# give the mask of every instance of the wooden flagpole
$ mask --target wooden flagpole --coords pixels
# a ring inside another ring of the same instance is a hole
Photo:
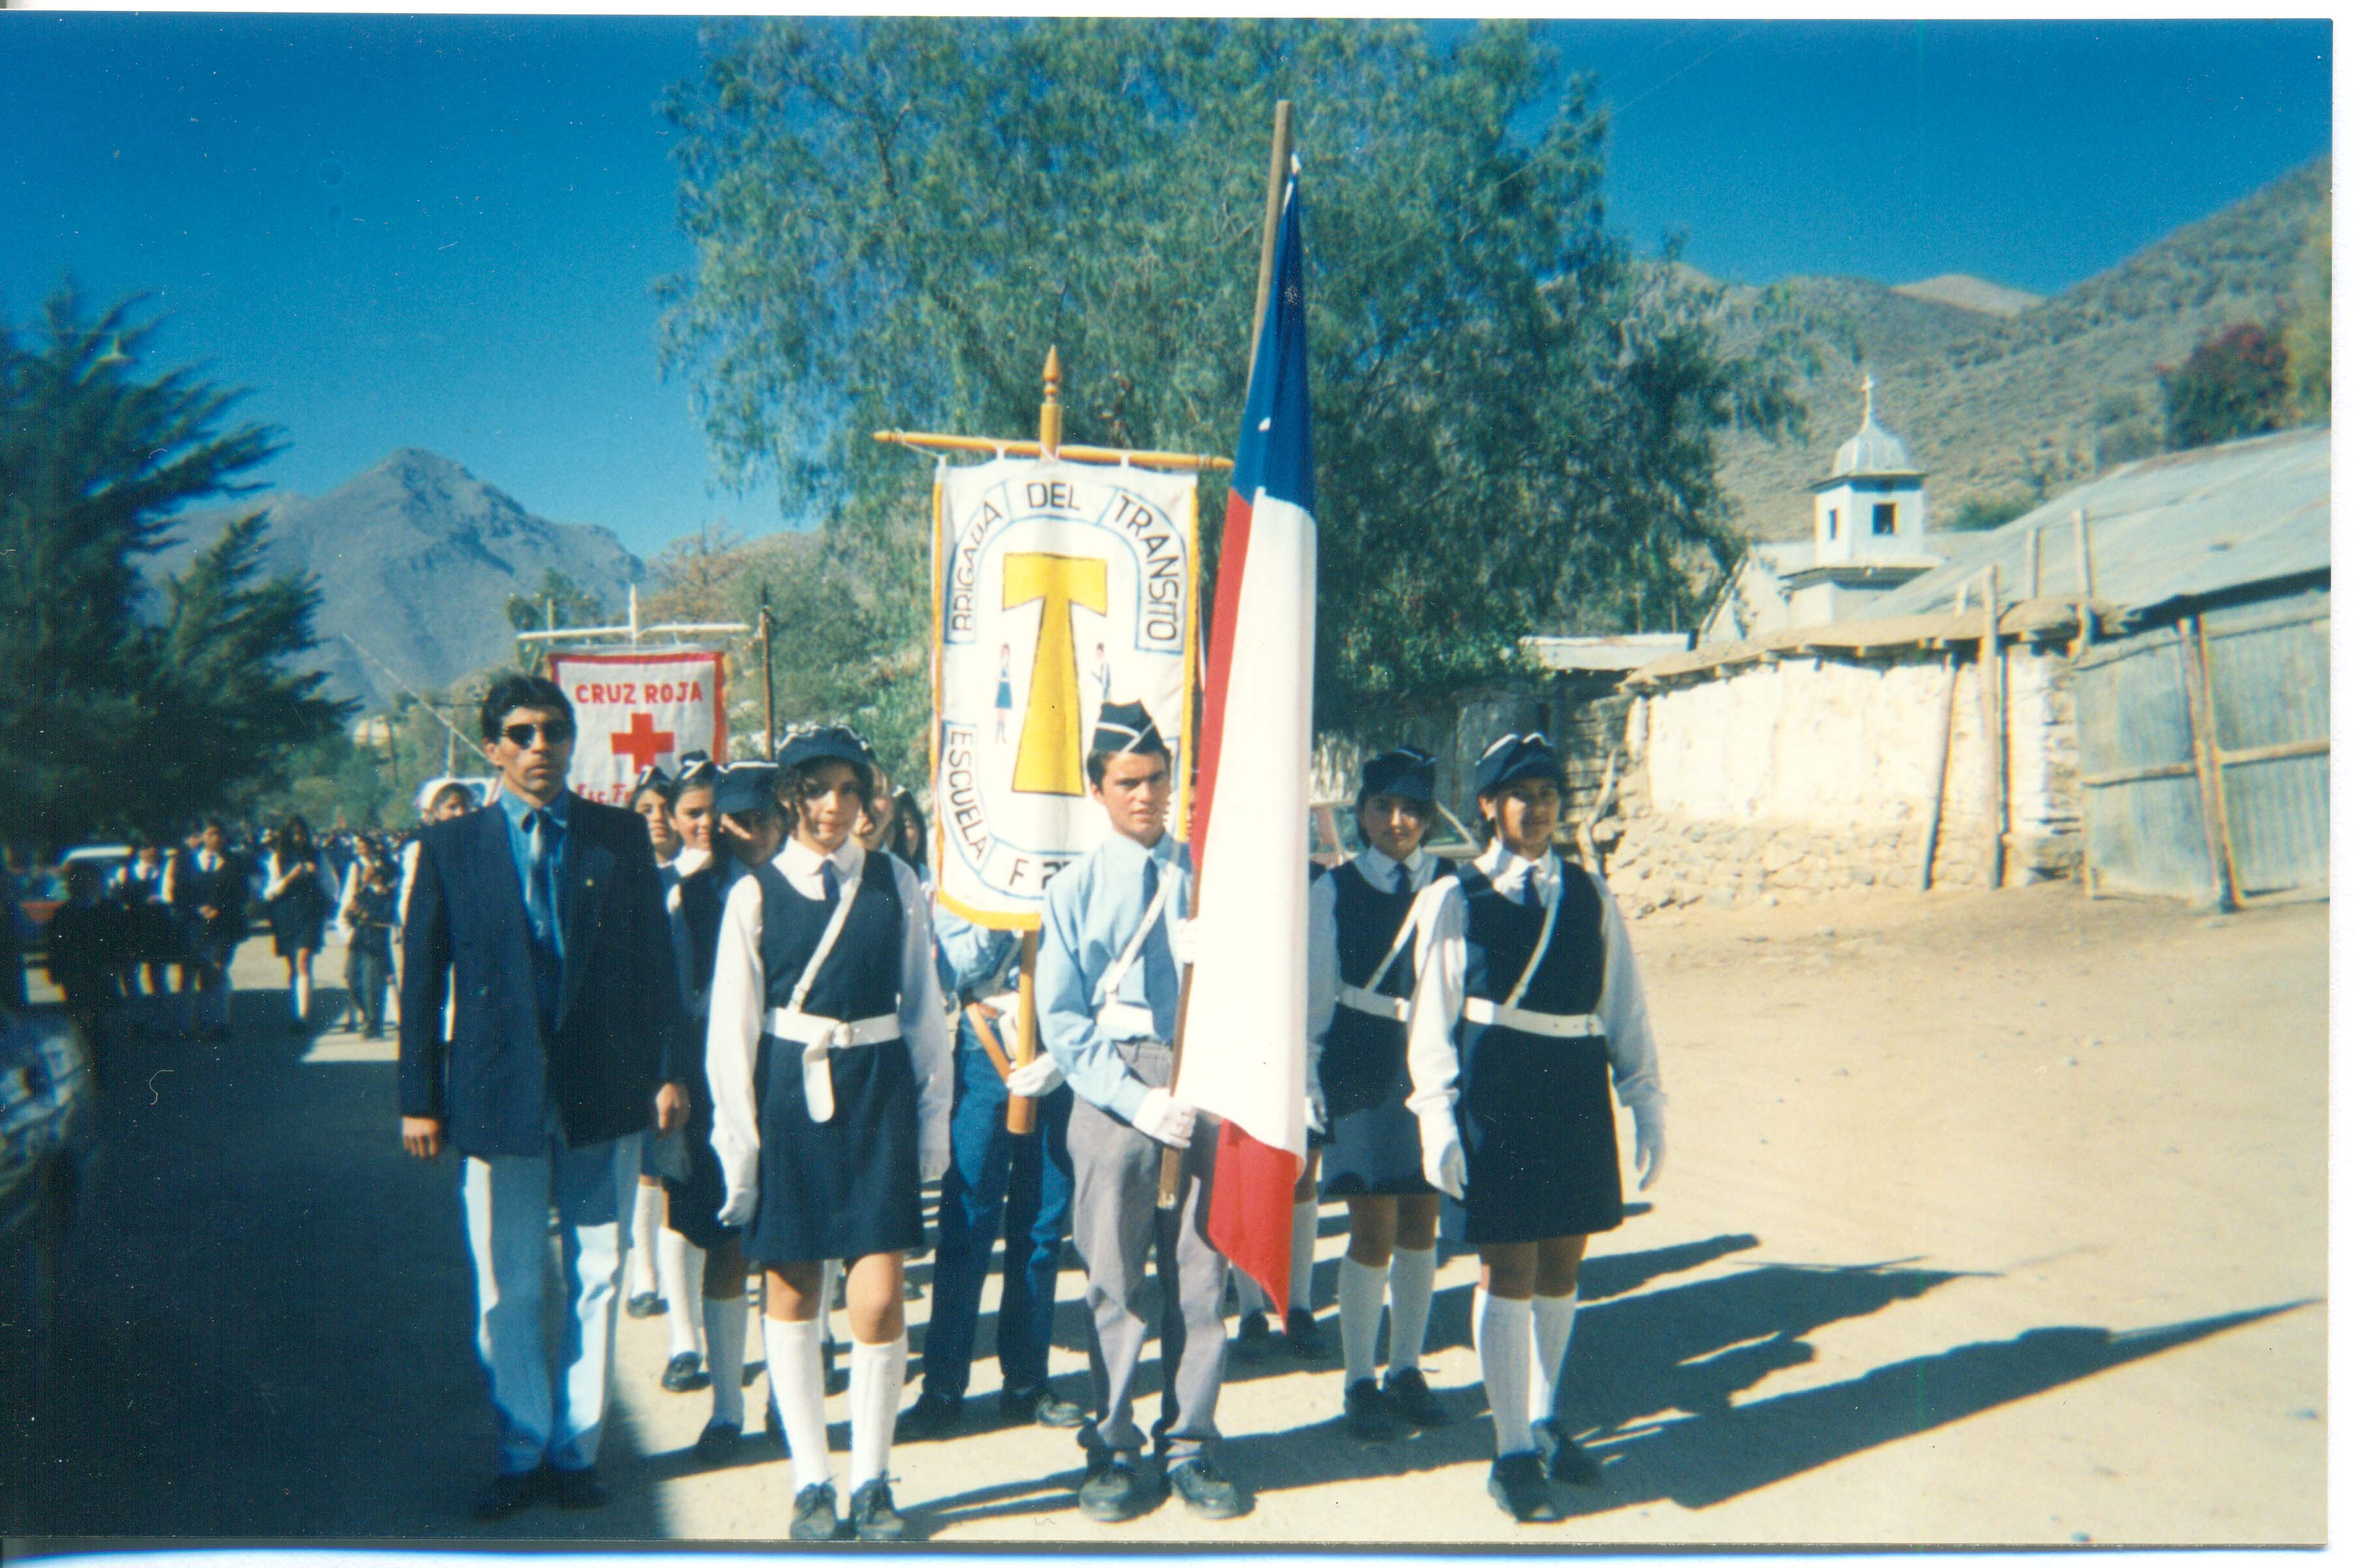
[[[1035,980],[1039,944],[1036,928],[1023,932],[1021,939],[1016,1033],[1013,1066],[1019,1068],[1035,1059],[1038,1048]],[[1043,370],[1043,397],[1039,417],[1038,455],[1045,461],[1057,460],[1061,446],[1060,362],[1057,349],[1051,344]],[[1010,1135],[1027,1136],[1036,1126],[1036,1099],[1021,1096],[1009,1096],[1006,1123]]]
[[[1287,99],[1276,103],[1264,213],[1263,232],[1251,325],[1251,349],[1248,360],[1247,392],[1257,365],[1257,355],[1273,279],[1276,248],[1293,150],[1292,132],[1293,104]],[[1164,1210],[1175,1209],[1179,1201],[1184,1151],[1165,1147],[1162,1155],[1157,1207]],[[1194,972],[1191,963],[1181,972],[1176,1033],[1173,1044],[1171,1085],[1174,1090],[1183,1056],[1186,1015]],[[1200,919],[1205,908],[1205,883],[1198,865],[1193,880],[1190,918]],[[1200,799],[1198,789],[1188,789],[1189,804]],[[1204,698],[1199,682],[1195,694],[1198,704]],[[1189,757],[1185,764],[1193,768],[1197,758]],[[1199,715],[1194,733],[1202,733]]]

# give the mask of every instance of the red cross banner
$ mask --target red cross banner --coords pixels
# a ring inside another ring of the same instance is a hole
[[[659,651],[559,652],[549,657],[551,677],[572,701],[579,731],[571,776],[572,788],[584,798],[608,803],[626,803],[630,787],[645,766],[657,763],[676,772],[680,753],[700,750],[720,759],[727,756],[723,654],[715,650],[665,649]]]
[[[1106,702],[1141,702],[1179,755],[1178,779],[1186,779],[1195,628],[1195,488],[1193,476],[1108,464],[1003,457],[974,466],[945,466],[937,483],[935,555],[935,811],[938,887],[943,905],[977,924],[1012,930],[1036,928],[1046,879],[1104,836],[1104,812],[1088,800],[1084,768],[1087,738]],[[1183,831],[1187,807],[1183,789],[1173,801],[1173,826]]]

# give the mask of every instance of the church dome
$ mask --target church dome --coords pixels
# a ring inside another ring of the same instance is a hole
[[[1863,476],[1898,476],[1919,477],[1922,473],[1902,440],[1879,424],[1874,416],[1872,403],[1873,381],[1869,375],[1864,384],[1865,410],[1860,430],[1839,448],[1830,476],[1835,479]]]

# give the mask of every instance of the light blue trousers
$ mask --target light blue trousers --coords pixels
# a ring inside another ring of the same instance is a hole
[[[545,1155],[466,1159],[464,1208],[477,1290],[477,1342],[499,1424],[498,1469],[521,1474],[546,1461],[561,1469],[584,1469],[595,1462],[605,1421],[627,1221],[639,1169],[642,1134],[634,1134],[575,1150],[554,1139]],[[558,1271],[565,1298],[553,1368],[543,1328],[542,1300],[549,1266],[551,1206],[559,1219]]]

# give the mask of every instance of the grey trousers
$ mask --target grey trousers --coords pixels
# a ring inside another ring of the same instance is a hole
[[[1136,1379],[1150,1329],[1149,1303],[1159,1318],[1162,1347],[1162,1412],[1152,1433],[1156,1448],[1169,1460],[1186,1458],[1217,1437],[1215,1416],[1227,1347],[1221,1307],[1228,1264],[1207,1238],[1207,1221],[1218,1122],[1200,1115],[1183,1163],[1179,1205],[1167,1213],[1157,1208],[1162,1144],[1084,1100],[1075,1100],[1066,1137],[1074,1175],[1073,1238],[1087,1274],[1087,1301],[1091,1316],[1092,1408],[1078,1440],[1087,1448],[1139,1453],[1145,1441],[1132,1416]],[[1173,1061],[1168,1045],[1139,1040],[1117,1047],[1132,1070],[1150,1087],[1168,1087]],[[1145,1283],[1149,1253],[1154,1258],[1160,1300],[1154,1302]]]

